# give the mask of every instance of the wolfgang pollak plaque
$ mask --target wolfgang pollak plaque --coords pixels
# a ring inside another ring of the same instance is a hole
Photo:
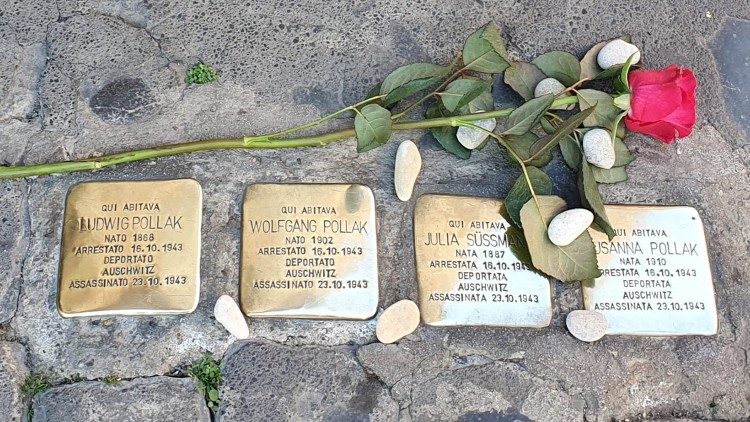
[[[199,296],[200,233],[202,209],[202,193],[200,185],[193,179],[153,181],[91,182],[78,184],[70,189],[66,201],[59,272],[58,309],[62,316],[129,315],[189,313],[196,308]]]
[[[368,187],[356,184],[257,184],[247,187],[243,207],[242,269],[240,291],[240,301],[243,311],[250,317],[265,317],[367,319],[376,314],[378,299],[378,276],[375,207],[373,194]]]
[[[546,277],[532,270],[515,256],[511,249],[514,242],[523,242],[523,238],[508,231],[510,225],[501,214],[503,203],[497,199],[443,195],[424,195],[417,201],[414,220],[414,234],[420,310],[425,324],[440,326],[474,325],[520,327],[543,327],[549,325],[552,316],[550,282]]]
[[[610,241],[604,234],[591,230],[602,276],[592,281],[583,283],[584,302],[586,309],[598,311],[604,314],[608,321],[608,334],[651,335],[716,335],[718,325],[713,282],[702,221],[696,210],[690,207],[674,206],[607,205],[606,210],[617,236]]]

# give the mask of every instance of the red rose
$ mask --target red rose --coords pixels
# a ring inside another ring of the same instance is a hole
[[[626,127],[632,131],[646,134],[670,144],[678,138],[690,135],[696,120],[696,103],[695,92],[697,85],[697,80],[690,69],[672,65],[664,69],[658,70],[637,70],[629,73],[628,80],[631,91],[630,109],[625,118]]]

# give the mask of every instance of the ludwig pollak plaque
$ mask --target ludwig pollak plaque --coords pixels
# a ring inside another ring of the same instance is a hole
[[[193,179],[154,181],[91,182],[78,184],[70,189],[66,200],[59,269],[58,310],[63,316],[134,315],[189,313],[197,306],[199,291],[200,234],[202,209],[202,194],[200,185]]]
[[[606,205],[606,211],[617,235],[611,242],[604,234],[591,230],[602,275],[595,280],[582,283],[585,308],[603,313],[608,321],[608,334],[651,335],[716,335],[718,324],[713,282],[702,220],[694,208],[681,206]]]

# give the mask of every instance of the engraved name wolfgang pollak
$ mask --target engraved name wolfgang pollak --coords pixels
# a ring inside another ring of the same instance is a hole
[[[248,229],[251,234],[280,234],[284,236],[282,245],[262,246],[257,249],[257,256],[281,256],[285,263],[284,280],[253,280],[253,287],[261,289],[299,289],[324,288],[350,288],[367,287],[368,280],[338,280],[336,256],[354,256],[363,254],[363,248],[359,246],[336,246],[333,234],[354,234],[369,235],[368,220],[351,220],[334,218],[339,214],[334,206],[281,206],[279,212],[283,214],[306,216],[326,216],[322,219],[300,218],[288,218],[248,220]]]

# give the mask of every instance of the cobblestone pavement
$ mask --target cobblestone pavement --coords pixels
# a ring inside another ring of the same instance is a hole
[[[608,337],[592,345],[574,340],[564,328],[564,314],[582,306],[579,286],[555,283],[553,323],[546,329],[422,328],[394,346],[376,343],[373,322],[251,319],[251,340],[233,343],[212,317],[213,302],[222,294],[238,297],[241,192],[251,182],[358,182],[372,186],[377,202],[382,307],[416,294],[411,224],[414,202],[399,202],[392,187],[392,169],[398,141],[418,138],[425,166],[416,191],[504,196],[518,172],[493,145],[462,162],[451,158],[421,133],[399,133],[387,147],[358,156],[351,141],[310,150],[201,153],[88,173],[1,182],[0,263],[0,419],[21,420],[30,408],[37,420],[209,420],[211,414],[184,369],[208,351],[222,359],[223,383],[217,420],[452,420],[469,421],[748,420],[750,416],[750,211],[750,119],[750,5],[744,0],[677,3],[669,1],[457,0],[276,1],[68,0],[4,0],[0,11],[0,163],[15,164],[70,159],[180,141],[258,133],[303,122],[362,99],[372,84],[397,66],[416,61],[448,62],[471,30],[491,19],[501,25],[513,53],[528,58],[555,48],[582,53],[595,42],[629,32],[652,68],[680,62],[694,69],[700,81],[698,122],[694,134],[673,148],[636,135],[627,140],[638,159],[630,168],[631,180],[604,190],[606,202],[690,205],[697,208],[705,221],[719,309],[719,334],[712,337],[646,338]],[[69,188],[82,180],[195,177],[204,188],[202,283],[199,307],[192,315],[62,319],[56,311],[56,280],[64,198]],[[222,74],[217,83],[187,87],[184,71],[201,59]],[[545,169],[560,181],[555,190],[569,197],[575,180],[558,158]],[[52,386],[32,399],[20,387],[29,374],[46,378]],[[497,83],[497,105],[516,100]],[[103,381],[110,375],[124,379],[118,386]]]

